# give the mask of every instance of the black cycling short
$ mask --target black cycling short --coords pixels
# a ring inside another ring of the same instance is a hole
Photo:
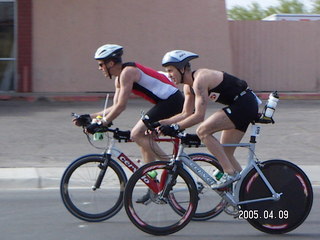
[[[156,104],[145,114],[149,116],[151,122],[155,122],[164,119],[169,118],[182,112],[184,101],[184,97],[182,93],[178,90],[177,92],[172,95],[167,99],[162,101],[160,101]]]
[[[239,96],[233,103],[223,109],[224,111],[230,119],[234,124],[236,128],[237,129],[245,133],[250,123],[257,118],[258,113],[259,109],[257,99],[255,95],[251,90],[247,90],[246,94],[242,95],[244,96]]]

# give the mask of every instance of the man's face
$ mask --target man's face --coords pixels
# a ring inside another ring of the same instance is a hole
[[[165,68],[165,69],[168,74],[170,79],[176,84],[182,83],[181,82],[181,75],[177,68],[173,66],[168,66],[166,67]]]
[[[110,65],[110,61],[107,63],[106,63],[102,60],[97,60],[98,62],[98,67],[99,65],[98,69],[101,70],[104,75],[104,76],[109,78],[108,70],[106,70],[112,66],[108,66]]]

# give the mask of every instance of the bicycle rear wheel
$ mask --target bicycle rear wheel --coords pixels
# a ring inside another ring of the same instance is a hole
[[[222,199],[216,192],[212,190],[210,186],[205,183],[200,177],[191,171],[189,172],[193,177],[196,182],[197,187],[198,191],[198,204],[197,209],[192,219],[192,220],[197,221],[203,221],[211,219],[215,217],[221,213],[224,209],[227,203],[227,202]],[[213,172],[217,169],[223,172],[223,170],[218,161],[214,156],[204,153],[193,153],[188,156],[194,161],[209,174],[213,177]],[[172,203],[172,207],[176,210],[178,214],[182,214],[187,210],[183,206],[179,204],[179,202],[175,200],[174,193],[173,191],[172,196],[170,203]]]
[[[125,185],[127,181],[126,175],[118,163],[111,159],[108,166],[100,187],[96,189],[93,188],[101,171],[101,166],[104,162],[105,158],[101,155],[87,155],[76,160],[72,163],[69,166],[65,171],[62,177],[60,187],[60,193],[64,204],[68,211],[76,217],[85,221],[94,222],[102,221],[110,218],[120,211],[123,205],[123,197]]]
[[[129,218],[134,225],[144,232],[155,235],[166,235],[174,233],[180,230],[189,223],[197,207],[197,192],[195,184],[189,173],[182,168],[178,167],[176,171],[177,177],[171,181],[168,180],[174,175],[171,175],[171,171],[173,167],[172,163],[165,161],[156,161],[143,166],[131,176],[126,186],[124,200],[125,209]],[[150,190],[150,197],[149,201],[142,204],[135,201],[150,189],[141,179],[146,179],[146,174],[150,171],[156,171],[157,175],[156,179],[149,179],[154,182],[159,190],[156,192]],[[173,209],[169,203],[171,200],[170,195],[173,191],[175,197],[186,210],[183,214],[178,214]],[[162,191],[169,181],[173,183],[169,195],[161,198]]]
[[[248,213],[256,211],[258,213],[254,217],[246,219],[252,226],[261,231],[272,234],[280,234],[292,231],[293,230],[302,224],[307,217],[311,209],[313,200],[313,192],[311,183],[305,173],[297,166],[287,161],[281,160],[270,160],[262,163],[261,170],[276,192],[281,194],[280,199],[275,201],[274,200],[264,201],[241,205],[241,210]],[[255,199],[259,198],[270,197],[271,193],[254,168],[246,176],[241,184],[239,196],[240,201]]]

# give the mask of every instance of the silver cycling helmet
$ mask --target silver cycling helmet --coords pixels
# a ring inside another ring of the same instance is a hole
[[[102,60],[105,62],[112,59],[112,60],[116,62],[116,63],[121,62],[121,57],[123,53],[123,47],[119,45],[111,44],[107,44],[102,46],[97,49],[94,58],[97,60]],[[110,71],[111,67],[107,67],[107,72],[109,76],[110,80],[112,77],[111,73]]]
[[[123,47],[119,45],[111,44],[107,44],[98,48],[95,53],[94,58],[97,60],[103,60],[105,61],[112,58],[121,58],[121,57],[123,53]]]
[[[190,60],[200,57],[196,54],[188,51],[182,50],[172,50],[174,51],[167,52],[164,56],[162,60],[162,66],[164,67],[169,66],[173,66],[177,68],[178,69],[182,69],[186,67],[184,66],[187,66]]]

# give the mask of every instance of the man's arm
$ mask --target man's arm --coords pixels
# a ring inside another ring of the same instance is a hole
[[[193,93],[192,94],[190,88],[188,85],[184,85],[183,92],[184,92],[184,96],[185,98],[182,112],[170,118],[162,120],[159,121],[161,125],[169,125],[173,123],[177,123],[177,122],[181,121],[191,115],[194,111],[195,101],[195,97]]]
[[[106,116],[106,119],[108,123],[112,122],[115,119],[125,110],[128,101],[130,97],[134,82],[138,81],[140,78],[140,73],[137,68],[133,67],[126,67],[121,73],[121,75],[119,79],[119,89],[117,93],[116,99],[110,111]]]
[[[208,92],[206,83],[204,80],[197,78],[194,82],[193,87],[195,95],[195,100],[194,104],[195,108],[194,113],[189,116],[181,121],[177,122],[177,123],[180,127],[180,129],[185,129],[193,126],[203,121],[204,121],[207,106],[208,98]]]

